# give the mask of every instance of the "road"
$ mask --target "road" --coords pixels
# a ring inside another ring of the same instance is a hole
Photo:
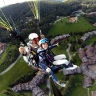
[[[16,61],[12,63],[9,67],[2,72],[1,71],[0,76],[7,72],[16,64],[19,59],[20,59],[21,55],[19,55],[19,56],[16,60]]]
[[[65,18],[66,18],[68,17],[63,17],[59,19],[55,21],[54,20],[54,24]]]
[[[71,60],[72,56],[71,56],[69,51],[70,51],[71,44],[68,44],[68,48],[66,49],[66,53],[67,51],[69,58],[69,62]]]

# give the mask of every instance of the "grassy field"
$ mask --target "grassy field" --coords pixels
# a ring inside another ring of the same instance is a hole
[[[9,48],[7,44],[7,46],[4,52],[4,53],[0,59],[0,66],[5,59],[6,59],[8,48]]]
[[[66,47],[67,49],[66,44],[64,44],[66,45],[62,44],[57,47],[52,49],[52,50],[56,55],[63,54],[65,54],[68,58],[68,55],[66,51]]]
[[[9,44],[7,44],[7,46],[3,53],[2,57],[0,59],[0,72],[4,71],[7,67],[8,68],[9,65],[10,67],[10,63],[11,64],[18,58],[19,54],[17,47],[17,46]]]
[[[1,65],[3,61],[4,62],[6,59],[8,55],[8,51],[10,48],[11,47],[12,50],[17,48],[15,47],[17,46],[12,45],[10,46],[10,44],[7,44],[7,46],[4,51],[4,55],[3,53],[2,56],[0,59],[0,63]]]
[[[94,91],[96,91],[96,82],[95,80],[95,84],[92,84],[94,85],[89,88],[90,96],[91,96],[91,92]]]
[[[1,94],[3,94],[4,90],[10,89],[10,87],[7,87],[11,84],[12,84],[21,77],[26,74],[32,70],[24,61],[22,57],[11,70],[1,76],[0,75],[0,96],[4,96],[2,95]],[[18,95],[13,95],[16,96]],[[6,96],[6,95],[5,94],[5,96]]]
[[[87,89],[83,88],[82,84],[83,76],[80,74],[76,75],[75,74],[76,83],[75,81],[75,86],[70,92],[68,96],[88,96]]]
[[[68,22],[68,18],[61,19],[63,20],[61,21],[60,21],[53,25],[51,29],[49,30],[48,35],[48,36],[53,35],[51,36],[55,36],[59,34],[62,34],[74,32],[74,33],[77,32],[75,33],[88,31],[95,30],[96,30],[96,27],[93,27],[92,24],[91,24],[86,20],[82,17],[79,17],[78,22],[76,23],[71,23],[69,24],[65,22]]]

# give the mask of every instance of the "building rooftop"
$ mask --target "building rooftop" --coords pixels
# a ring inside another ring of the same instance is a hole
[[[93,91],[91,92],[92,96],[96,96],[96,91]]]

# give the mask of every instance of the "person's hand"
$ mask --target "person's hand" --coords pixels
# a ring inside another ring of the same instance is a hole
[[[19,47],[19,52],[22,54],[24,54],[25,49],[23,48],[25,47]]]
[[[37,69],[42,73],[45,74],[47,72],[42,72],[44,71],[40,68]]]
[[[50,73],[52,71],[50,70],[52,69],[48,68],[47,67],[46,72]]]
[[[59,46],[59,43],[55,44],[58,46]]]
[[[37,69],[40,71],[42,71],[42,69],[40,68]]]

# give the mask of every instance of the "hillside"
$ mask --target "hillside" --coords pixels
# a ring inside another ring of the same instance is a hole
[[[16,83],[16,79],[17,81],[18,79],[26,74],[30,73],[32,70],[24,61],[22,57],[16,64],[13,68],[6,73],[4,75],[0,76],[0,96],[20,96],[24,96],[24,95],[25,94],[25,96],[30,96],[30,95],[24,93],[27,93],[28,92],[24,92],[23,95],[22,94],[21,92],[21,95],[18,93],[12,92],[12,90],[10,90],[11,86],[10,88],[10,84]]]
[[[48,36],[52,35],[53,36],[54,36],[67,33],[73,33],[71,32],[76,33],[83,32],[83,33],[88,31],[95,30],[96,30],[96,27],[92,27],[94,26],[91,24],[86,20],[82,17],[78,17],[80,18],[78,19],[77,23],[66,23],[68,22],[68,18],[65,18],[61,20],[52,26],[48,33]]]
[[[33,14],[27,3],[20,3],[22,4],[17,3],[19,4],[15,4],[8,6],[7,6],[3,8],[2,9],[3,12],[7,18],[10,22],[12,25],[12,20],[10,20],[10,15],[13,20],[16,26],[19,30],[20,31],[22,36],[24,37],[22,38],[27,38],[28,36],[31,32],[37,32],[36,28],[36,24],[34,24],[34,19]],[[69,16],[72,12],[77,10],[81,8],[81,6],[78,2],[74,3],[66,4],[68,3],[54,3],[44,2],[40,2],[40,14],[41,20],[40,25],[42,32],[44,32],[48,31],[50,27],[49,24],[50,23],[56,20],[56,16]],[[5,31],[0,31],[0,40],[4,42],[11,41],[9,34],[9,33],[6,32],[5,34]],[[32,20],[30,23],[27,18],[32,18]],[[0,11],[0,15],[1,17],[1,13]],[[7,39],[7,40],[5,39],[6,37]]]

